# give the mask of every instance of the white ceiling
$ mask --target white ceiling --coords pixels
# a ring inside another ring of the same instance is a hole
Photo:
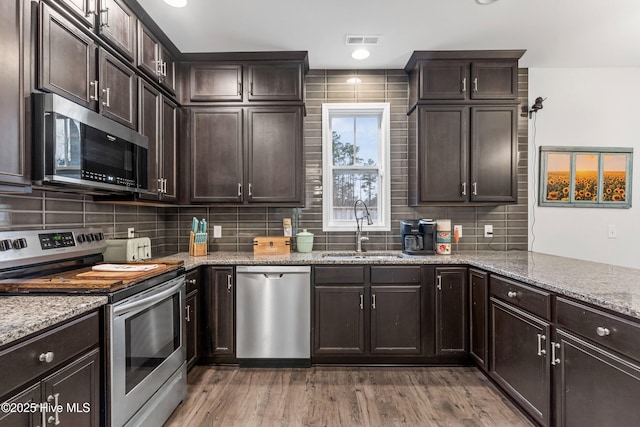
[[[182,52],[220,52],[305,50],[309,52],[310,67],[314,69],[402,69],[412,52],[421,50],[527,49],[520,63],[522,67],[640,67],[640,0],[501,0],[491,5],[481,6],[472,0],[190,0],[186,8],[178,9],[168,6],[161,0],[137,0]],[[371,56],[363,61],[356,61],[349,56],[353,48],[345,45],[346,34],[382,34],[381,44],[370,48]]]

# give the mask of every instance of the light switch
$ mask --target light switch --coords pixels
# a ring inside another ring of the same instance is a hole
[[[222,236],[222,227],[219,225],[214,225],[213,230],[213,237],[216,238],[221,238]]]
[[[608,237],[609,239],[613,239],[617,238],[617,234],[616,225],[608,225]]]

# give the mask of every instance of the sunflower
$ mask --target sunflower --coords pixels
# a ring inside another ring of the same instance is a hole
[[[586,191],[584,195],[586,198],[590,198],[591,197],[591,193],[588,191]]]
[[[565,197],[561,198],[561,201],[568,201],[569,200],[568,197]]]
[[[549,200],[558,200],[558,192],[554,191],[553,192],[549,192],[547,198]]]
[[[548,181],[548,185],[554,185],[555,183],[556,182],[552,179],[549,179]]]
[[[597,196],[593,196],[592,201],[597,201]]]
[[[614,194],[611,199],[613,201],[622,201],[622,199],[620,195],[616,194]]]
[[[569,193],[569,189],[568,187],[564,187],[562,191],[564,195],[567,195]]]
[[[612,190],[609,186],[606,190],[607,195],[608,194],[611,194],[612,192]]]

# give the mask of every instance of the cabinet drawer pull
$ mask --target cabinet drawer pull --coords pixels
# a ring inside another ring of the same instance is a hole
[[[106,7],[105,8],[100,10],[100,27],[109,27],[109,9],[110,8]]]
[[[474,87],[473,91],[476,92],[478,92],[478,78],[476,78],[478,77],[474,78],[473,83]]]
[[[546,340],[546,336],[542,334],[537,334],[537,355],[540,356],[545,355],[546,353],[546,349],[543,349],[542,346],[542,341]]]
[[[57,409],[54,411],[54,415],[49,417],[48,419],[48,423],[55,425],[60,425],[59,414],[60,411],[57,410],[59,405],[59,393],[54,393],[56,394],[50,395],[48,396],[47,401],[48,403],[53,404],[53,407]]]
[[[106,107],[110,107],[110,88],[106,88],[102,90],[103,94],[105,94],[105,100],[101,103]]]
[[[467,195],[466,185],[466,182],[463,182],[462,185],[462,194],[460,195],[465,196]]]
[[[376,295],[374,294],[372,294],[372,309],[376,309]]]
[[[94,88],[93,89],[93,93],[94,94],[90,95],[90,100],[95,101],[97,101],[99,97],[98,94],[98,82],[99,81],[95,80],[91,82],[90,83],[90,87]]]
[[[362,294],[359,295],[360,299],[360,309],[363,310],[364,308],[364,295]]]
[[[517,296],[517,292],[515,291],[507,291],[509,292],[507,294],[509,298],[516,298]]]
[[[440,291],[442,290],[442,276],[440,275],[438,275],[436,279],[437,279],[437,290]]]
[[[560,343],[556,343],[552,342],[551,351],[551,364],[555,366],[555,365],[559,365],[561,361],[557,356],[557,352],[560,348]]]
[[[187,322],[189,322],[191,321],[190,316],[190,312],[191,310],[190,305],[186,305],[186,318],[185,318]]]
[[[467,88],[466,90],[466,80],[467,82],[466,76],[464,79],[463,77],[462,84],[462,91],[463,93],[466,92]]]
[[[47,363],[51,363],[54,359],[55,356],[54,353],[49,351],[50,352],[43,353],[39,355],[39,361]]]
[[[187,284],[195,285],[197,282],[197,280],[195,279],[188,279],[186,280]]]
[[[608,328],[604,327],[597,327],[596,330],[598,336],[602,337],[610,335],[610,331]]]
[[[232,288],[232,277],[231,275],[227,275],[227,291],[230,292]]]

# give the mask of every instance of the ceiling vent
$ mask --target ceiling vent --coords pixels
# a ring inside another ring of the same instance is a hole
[[[346,45],[375,45],[380,43],[381,37],[380,35],[346,35]]]

